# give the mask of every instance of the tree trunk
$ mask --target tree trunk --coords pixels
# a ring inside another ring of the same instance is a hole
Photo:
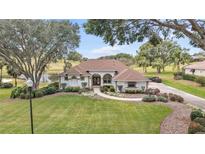
[[[17,77],[15,77],[15,87],[17,87]]]
[[[2,70],[1,68],[0,75],[0,85],[2,82]]]
[[[160,67],[157,67],[157,73],[160,74],[161,72],[161,71]]]

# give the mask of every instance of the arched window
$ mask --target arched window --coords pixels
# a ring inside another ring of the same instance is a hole
[[[111,83],[112,79],[112,76],[109,74],[107,74],[103,76],[103,83]]]

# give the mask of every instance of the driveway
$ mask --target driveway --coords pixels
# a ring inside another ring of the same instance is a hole
[[[161,89],[159,90],[163,93],[171,93],[179,95],[183,97],[186,103],[190,104],[194,106],[202,109],[205,110],[205,99],[193,95],[182,91],[166,85],[162,83],[158,83],[150,82],[149,84],[149,88],[156,88]]]

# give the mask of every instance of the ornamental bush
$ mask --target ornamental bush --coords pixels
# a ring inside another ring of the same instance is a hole
[[[204,117],[203,113],[201,109],[197,109],[197,110],[192,111],[190,116],[191,120],[193,120],[197,118],[203,118]]]
[[[197,123],[198,123],[204,127],[205,127],[205,118],[203,117],[204,118],[198,117],[193,120],[193,121]]]
[[[188,132],[189,134],[193,134],[200,133],[201,134],[205,132],[205,127],[201,125],[200,124],[195,122],[191,122],[190,127],[189,125]]]
[[[155,102],[156,101],[156,97],[153,95],[147,95],[143,97],[142,101],[147,102]]]
[[[201,86],[205,86],[205,77],[200,77],[202,76],[198,77],[200,76],[196,77],[196,82],[200,84]]]
[[[157,101],[164,102],[164,103],[168,102],[168,99],[167,98],[162,96],[158,96],[157,99]]]
[[[80,91],[80,87],[67,87],[63,90],[66,92],[79,92]]]
[[[156,95],[160,93],[160,90],[157,88],[149,88],[144,92],[147,94],[152,95]]]
[[[183,74],[183,79],[186,80],[195,81],[196,80],[196,76],[195,75],[187,74]]]
[[[56,90],[60,89],[59,88],[59,82],[54,82],[50,84],[46,87],[55,87]]]
[[[22,92],[22,87],[17,87],[11,91],[10,99],[11,98],[15,98],[19,97]]]

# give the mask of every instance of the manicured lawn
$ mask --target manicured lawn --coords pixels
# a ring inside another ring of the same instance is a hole
[[[63,95],[59,96],[54,95],[33,100],[34,123],[35,133],[160,133],[160,124],[164,119],[167,116],[171,113],[171,109],[163,105],[148,104],[144,103],[141,104],[127,103],[109,100],[100,100],[92,98],[82,96],[74,95]],[[0,133],[30,133],[29,109],[29,105],[28,100],[7,100],[0,101]]]
[[[200,85],[195,82],[184,80],[175,80],[173,79],[173,75],[172,66],[171,68],[170,66],[166,68],[166,72],[162,72],[161,74],[157,74],[155,69],[149,67],[148,69],[148,73],[144,74],[148,77],[153,76],[160,76],[158,77],[162,78],[164,84],[186,92],[202,98],[205,98],[205,87],[201,87]],[[136,67],[137,66],[132,66],[134,69],[139,71],[142,72],[142,68]]]

